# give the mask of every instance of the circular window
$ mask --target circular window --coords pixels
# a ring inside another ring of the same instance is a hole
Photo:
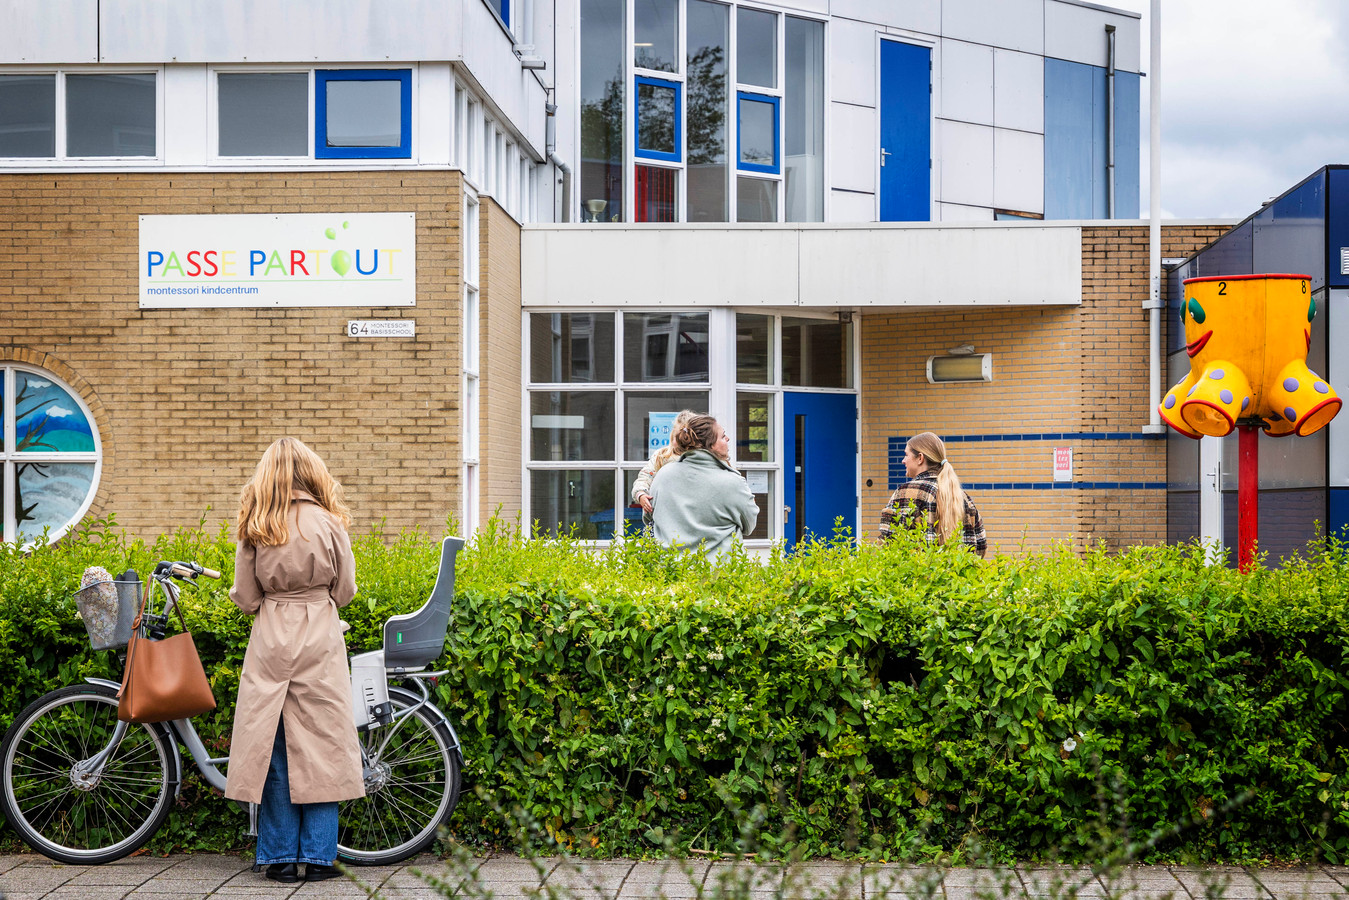
[[[56,376],[40,368],[11,364],[3,367],[0,383],[0,401],[3,407],[3,430],[0,439],[0,484],[3,506],[3,541],[31,543],[45,532],[49,540],[57,539],[82,518],[93,500],[101,472],[101,445],[91,412],[81,398]]]

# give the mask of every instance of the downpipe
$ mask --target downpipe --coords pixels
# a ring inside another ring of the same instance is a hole
[[[547,161],[556,166],[562,174],[562,186],[561,221],[567,223],[571,221],[572,168],[559,157],[556,151],[556,123],[557,105],[551,102],[546,105],[546,147]]]

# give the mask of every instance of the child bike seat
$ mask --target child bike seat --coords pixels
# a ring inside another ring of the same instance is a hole
[[[446,537],[443,542],[438,574],[429,598],[423,606],[416,611],[391,617],[384,626],[384,666],[388,669],[416,670],[426,667],[438,659],[443,650],[454,593],[456,556],[464,542],[458,537]]]

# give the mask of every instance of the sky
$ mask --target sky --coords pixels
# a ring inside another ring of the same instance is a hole
[[[1343,49],[1349,33],[1349,3],[1344,0],[1161,0],[1162,213],[1165,218],[1245,218],[1324,164],[1349,163],[1349,56]],[[1140,90],[1143,110],[1140,208],[1145,217],[1149,206],[1149,163],[1147,154],[1149,85],[1145,77]],[[1102,5],[1142,12],[1141,67],[1149,73],[1149,0],[1104,0]]]

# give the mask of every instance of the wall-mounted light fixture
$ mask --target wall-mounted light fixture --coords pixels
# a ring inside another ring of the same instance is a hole
[[[989,382],[993,381],[992,368],[992,355],[988,353],[976,353],[973,344],[963,344],[947,350],[947,356],[932,356],[927,359],[926,373],[928,382],[934,384],[960,382]]]

